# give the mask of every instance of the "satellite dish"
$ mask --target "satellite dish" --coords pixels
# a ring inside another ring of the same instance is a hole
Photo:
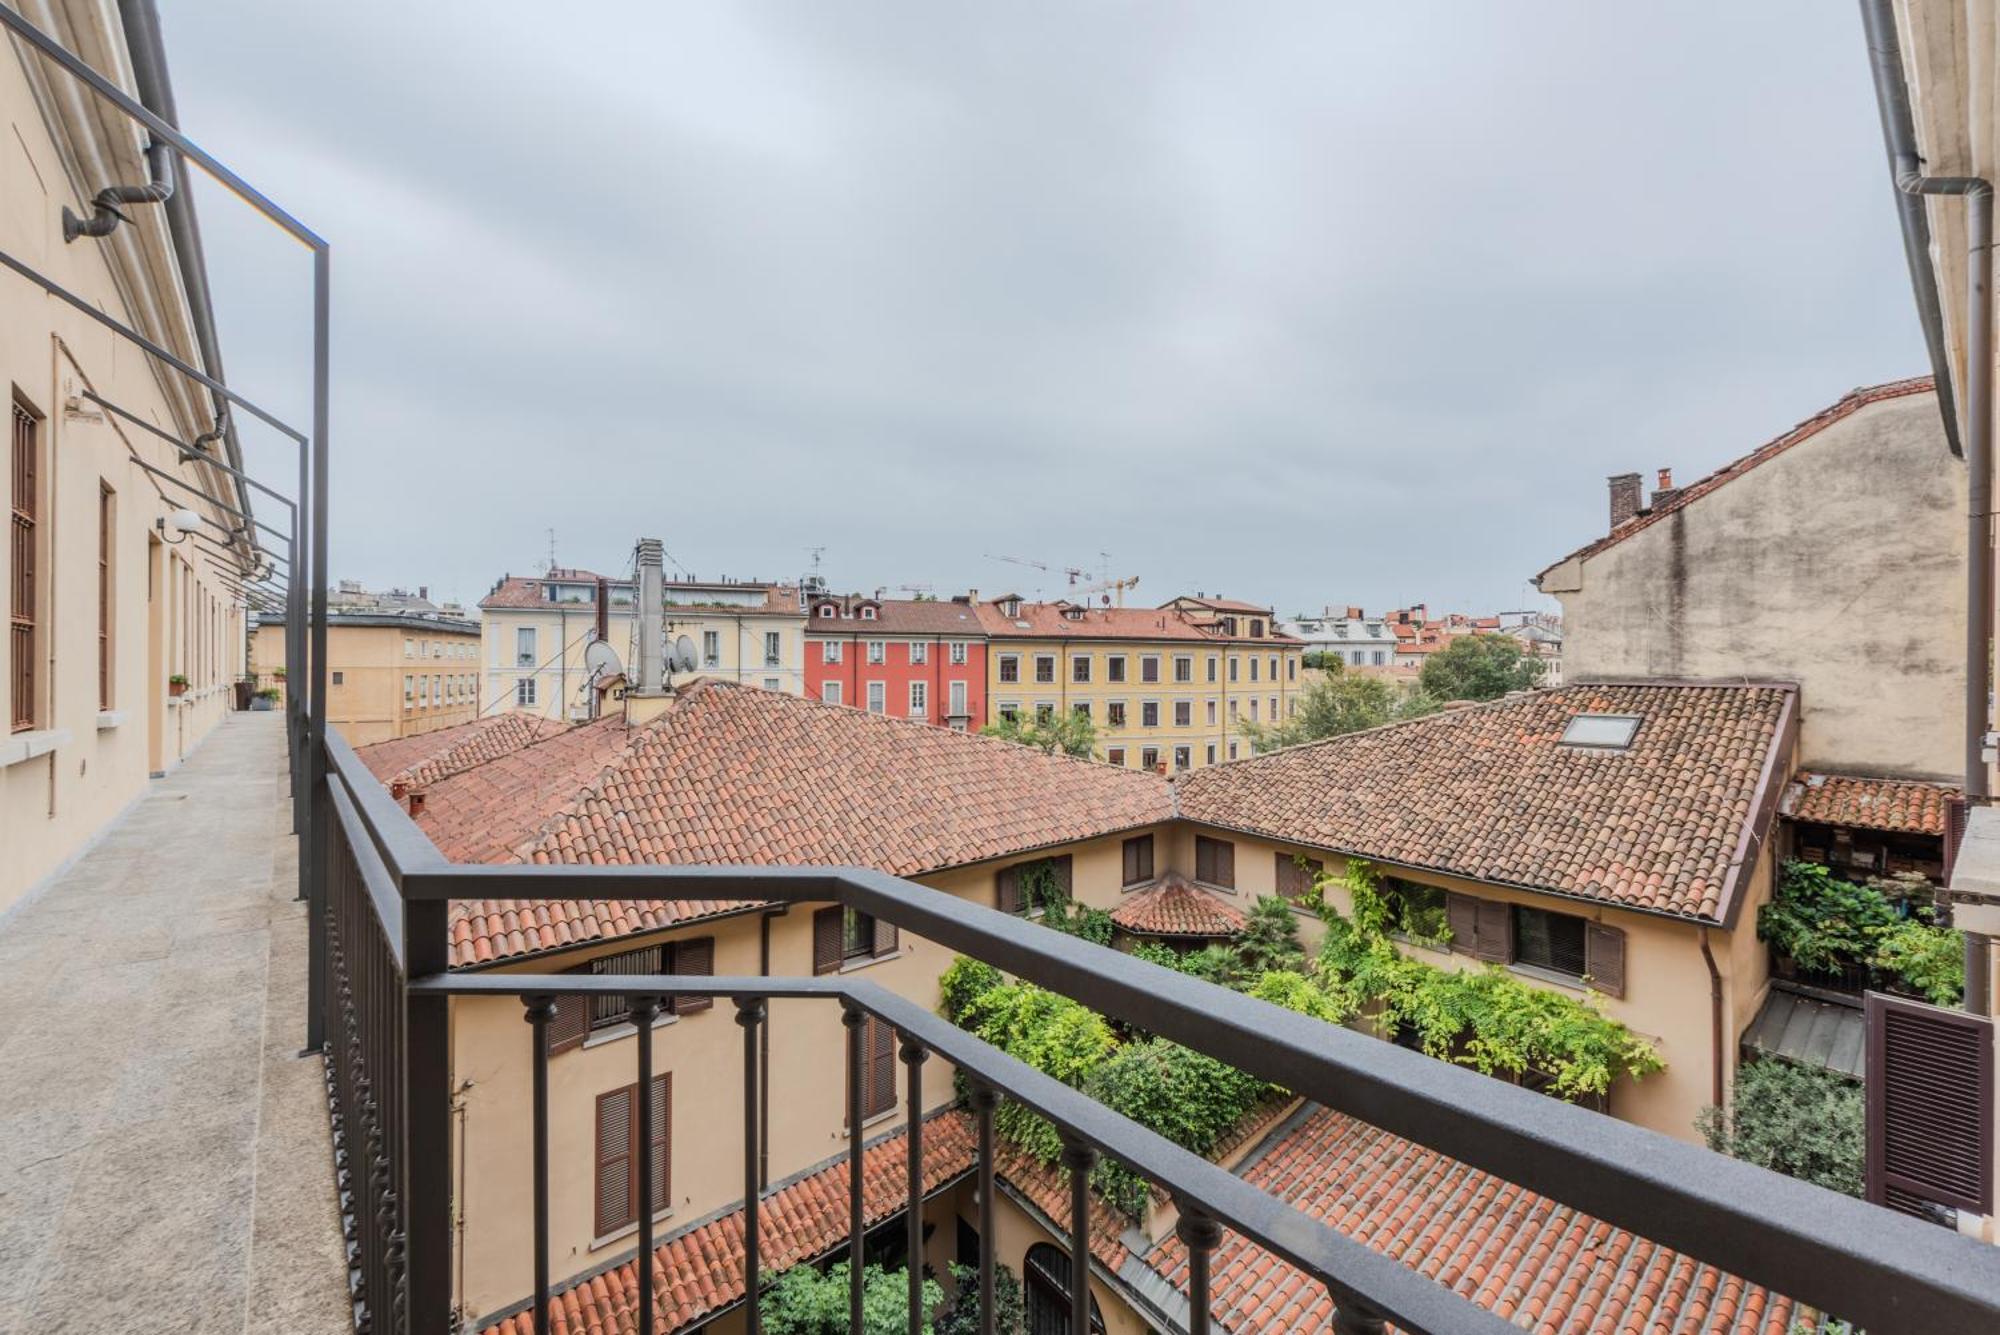
[[[694,670],[697,664],[695,643],[688,635],[681,635],[674,642],[670,660],[670,668],[674,671],[685,672]]]
[[[603,678],[622,674],[624,670],[619,655],[609,642],[602,640],[593,640],[586,648],[584,655],[584,666],[594,677]]]

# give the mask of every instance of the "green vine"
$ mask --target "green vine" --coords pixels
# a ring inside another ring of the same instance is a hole
[[[1934,908],[1923,900],[1931,893],[1929,883],[1916,874],[1855,884],[1837,876],[1823,864],[1791,859],[1782,865],[1772,899],[1759,908],[1758,937],[1806,973],[1846,975],[1860,972],[1940,1005],[1957,1005],[1963,993],[1963,946],[1961,933],[1934,924]]]

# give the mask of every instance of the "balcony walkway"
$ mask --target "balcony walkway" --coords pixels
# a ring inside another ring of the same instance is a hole
[[[338,1335],[351,1329],[320,1061],[301,1058],[306,980],[305,918],[296,894],[280,714],[233,714],[180,769],[152,787],[68,872],[0,923],[0,1333],[126,1331]]]

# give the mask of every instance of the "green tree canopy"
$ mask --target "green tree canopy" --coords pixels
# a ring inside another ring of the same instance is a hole
[[[1434,712],[1437,706],[1432,698],[1424,693],[1402,694],[1396,685],[1382,677],[1344,671],[1336,667],[1306,685],[1299,694],[1296,714],[1280,723],[1262,724],[1246,722],[1241,725],[1257,751],[1262,752],[1357,731]]]
[[[1094,756],[1096,748],[1096,730],[1092,719],[1087,714],[1057,709],[1044,718],[1034,713],[1023,713],[1011,718],[1003,717],[981,728],[982,734],[1041,749],[1046,754],[1061,753],[1086,760]]]
[[[1424,694],[1435,700],[1493,700],[1513,691],[1530,689],[1544,673],[1544,663],[1528,654],[1520,642],[1509,636],[1473,634],[1456,637],[1445,648],[1429,656],[1421,671],[1421,686]]]

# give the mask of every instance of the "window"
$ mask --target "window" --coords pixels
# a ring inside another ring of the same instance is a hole
[[[908,646],[908,662],[912,665],[921,665],[927,663],[927,644],[920,642],[911,642]]]
[[[1038,701],[1034,708],[1036,718],[1039,722],[1047,723],[1053,720],[1055,709],[1054,702]]]
[[[516,628],[516,646],[515,659],[516,665],[531,666],[537,664],[537,628],[533,626],[522,626]]]
[[[881,640],[872,640],[867,642],[866,649],[866,660],[868,664],[875,665],[886,664],[886,642]]]
[[[1192,760],[1191,746],[1177,744],[1174,748],[1174,765],[1176,770],[1186,770],[1191,768]]]
[[[403,656],[407,659],[414,656],[414,640],[409,637],[405,637],[403,644]]]
[[[1073,893],[1074,871],[1072,856],[1065,854],[1030,861],[999,869],[995,877],[995,906],[1002,912],[1024,914],[1043,906],[1042,900],[1051,897],[1067,900]]]
[[[595,1203],[594,1230],[598,1237],[607,1236],[637,1222],[640,1203],[639,1176],[641,1123],[637,1083],[599,1095],[596,1101]],[[671,1100],[671,1073],[652,1077],[650,1096],[651,1125],[646,1130],[651,1157],[650,1198],[657,1214],[669,1208]]]
[[[1249,670],[1249,680],[1255,682],[1259,680],[1259,661],[1256,656],[1252,655],[1248,660]]]
[[[1252,722],[1258,721],[1259,717],[1259,702],[1257,698],[1252,697],[1249,702],[1249,717]]]
[[[595,959],[568,972],[598,976],[645,975],[714,976],[714,937],[706,936],[641,948]],[[629,1023],[631,999],[624,994],[600,994],[576,999],[587,1005],[587,1023],[581,1012],[566,1021],[562,1011],[567,1002],[560,1002],[557,1017],[549,1024],[548,1039],[551,1055],[580,1043],[585,1032],[610,1029]],[[674,1015],[694,1014],[712,1008],[711,996],[689,995],[668,999],[668,1007]]]
[[[822,684],[822,701],[828,704],[839,705],[843,703],[843,683],[836,681],[830,681]]]
[[[1055,679],[1055,659],[1053,655],[1036,655],[1034,663],[1034,680],[1038,683],[1053,683]]]
[[[1514,904],[1511,908],[1515,963],[1581,979],[1588,970],[1586,951],[1586,922],[1583,918]]]
[[[1272,722],[1276,722],[1279,717],[1279,706],[1278,697],[1273,696],[1269,698],[1267,702],[1268,710],[1267,718]]]
[[[1279,681],[1279,656],[1275,654],[1269,656],[1269,679],[1274,682]]]
[[[861,619],[873,620],[877,618],[877,608],[872,605],[864,605],[860,611]]]
[[[1141,706],[1141,727],[1152,728],[1159,726],[1159,705],[1157,701],[1144,701]]]
[[[1238,655],[1230,655],[1228,662],[1228,680],[1232,683],[1239,681],[1240,659]]]
[[[1227,702],[1227,709],[1228,715],[1231,720],[1235,720],[1238,716],[1239,712],[1240,698],[1232,697]]]
[[[1086,701],[1072,702],[1072,709],[1073,713],[1087,719],[1092,718],[1092,710],[1090,702]]]
[[[996,705],[996,713],[998,717],[1010,721],[1017,719],[1019,712],[1019,705],[1014,702],[1002,702]]]
[[[968,644],[963,641],[954,641],[949,644],[949,662],[953,665],[965,665],[968,661]]]
[[[1297,676],[1298,659],[1295,657],[1286,659],[1286,672],[1287,680],[1296,680]]]
[[[1126,701],[1112,701],[1107,703],[1107,714],[1106,718],[1107,726],[1117,728],[1123,728],[1126,724]]]
[[[39,418],[17,399],[11,403],[11,510],[10,543],[11,573],[10,621],[11,731],[22,731],[34,727],[38,718],[36,665],[41,652],[38,615],[41,586],[40,461]]]
[[[1377,666],[1382,666],[1385,662],[1385,651],[1379,650],[1375,650],[1372,654],[1372,665]]]
[[[1250,622],[1250,633],[1253,638],[1259,638],[1263,637],[1264,631],[1264,623],[1262,619],[1252,618]]]
[[[406,673],[403,680],[403,698],[406,706],[413,704],[415,697],[415,676]]]
[[[1142,747],[1141,754],[1141,768],[1149,772],[1157,770],[1160,762],[1160,752],[1158,747]]]
[[[870,1014],[863,1023],[850,1031],[850,1041],[861,1044],[861,1114],[863,1123],[893,1111],[896,1105],[896,1046],[893,1026]],[[853,1067],[850,1063],[847,1067],[847,1079],[852,1080]]]
[[[763,679],[763,688],[770,691],[777,691],[782,689],[782,684],[780,679],[775,677],[767,677]]]
[[[712,630],[702,632],[702,659],[704,668],[715,668],[720,665],[719,632]]]
[[[1120,767],[1126,766],[1126,752],[1124,747],[1111,747],[1106,749],[1105,757],[1108,764]]]
[[[1192,701],[1178,700],[1173,703],[1173,716],[1175,726],[1181,727],[1192,726]]]
[[[1638,716],[1581,713],[1571,717],[1560,741],[1565,745],[1598,749],[1622,751],[1629,748],[1641,720]]]
[[[1233,761],[1239,757],[1238,744],[1235,740],[1228,743],[1228,758]]]
[[[1215,743],[1211,742],[1206,744],[1205,751],[1205,763],[1209,765],[1214,765],[1217,760],[1217,749]]]
[[[516,706],[534,706],[537,702],[537,679],[532,677],[517,679],[516,690]]]
[[[1211,698],[1206,701],[1205,710],[1206,725],[1213,726],[1217,723],[1218,704],[1215,699]]]
[[[1206,679],[1208,683],[1216,683],[1218,679],[1218,656],[1212,654],[1207,656],[1206,663]]]
[[[113,627],[114,623],[115,491],[100,481],[98,516],[98,584],[97,639],[99,710],[113,709],[114,681]]]
[[[839,664],[842,660],[842,646],[841,642],[833,640],[822,641],[821,647],[823,664]]]
[[[1234,842],[1197,835],[1196,840],[1196,879],[1206,884],[1227,888],[1234,888]]]
[[[969,716],[968,703],[968,683],[962,680],[956,680],[948,683],[949,699],[948,714],[955,718],[963,718]]]
[[[1143,655],[1141,659],[1141,681],[1147,683],[1157,683],[1160,679],[1160,658],[1156,655]]]
[[[1193,681],[1193,661],[1192,656],[1175,656],[1173,663],[1173,680],[1178,683],[1185,683]]]
[[[928,683],[923,681],[913,681],[909,685],[908,716],[915,719],[925,719],[929,718],[928,693]]]
[[[1090,654],[1079,654],[1072,657],[1071,661],[1072,669],[1072,681],[1076,683],[1090,683],[1092,671]]]
[[[868,712],[882,714],[886,712],[885,699],[885,683],[879,680],[866,683],[866,707]]]
[[[333,686],[339,686],[344,685],[344,672],[340,670],[334,670],[330,672],[330,684]]]
[[[1020,668],[1018,655],[1004,654],[998,657],[998,681],[1010,683],[1020,681]]]
[[[1380,884],[1380,891],[1387,913],[1389,930],[1422,944],[1440,941],[1446,937],[1448,926],[1447,893],[1442,887],[1411,881],[1398,877],[1384,877]]]
[[[816,911],[813,916],[813,949],[814,971],[816,975],[836,972],[850,961],[891,955],[899,951],[899,935],[895,926],[854,909],[835,906]]]
[[[816,610],[816,615],[820,617],[832,617],[836,615],[836,610],[833,604],[827,603],[819,605]]]
[[[1035,1335],[1058,1335],[1071,1329],[1072,1313],[1070,1294],[1072,1270],[1069,1254],[1048,1243],[1038,1243],[1029,1249],[1024,1261],[1024,1295],[1028,1330]],[[1100,1335],[1105,1329],[1098,1303],[1091,1297],[1089,1329],[1094,1335]]]
[[[765,632],[764,637],[764,666],[769,667],[775,667],[781,664],[781,636],[779,632]]]
[[[1120,683],[1126,681],[1126,655],[1106,655],[1106,680],[1113,683]]]

